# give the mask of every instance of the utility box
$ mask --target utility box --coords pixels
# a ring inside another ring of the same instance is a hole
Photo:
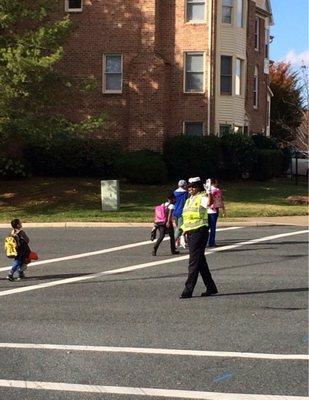
[[[119,210],[119,181],[117,180],[102,180],[101,183],[101,195],[102,207],[102,211],[115,211]]]

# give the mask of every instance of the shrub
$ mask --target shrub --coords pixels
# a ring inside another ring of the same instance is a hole
[[[258,180],[266,180],[271,178],[280,176],[283,171],[283,154],[281,150],[269,149],[257,149],[257,158],[254,170],[253,171],[253,177]]]
[[[109,178],[117,176],[117,167],[116,169],[117,160],[121,153],[121,149],[119,145],[115,143],[92,138],[84,138],[79,136],[67,135],[60,135],[48,141],[37,141],[34,143],[29,143],[25,152],[25,156],[31,166],[33,173],[37,175],[64,176],[95,176],[103,178]]]
[[[139,151],[135,151],[128,153],[123,154],[119,161],[118,166],[119,171],[121,176],[126,178],[133,183],[148,184],[158,184],[166,182],[167,178],[167,169],[161,154],[148,150],[141,150]]]
[[[240,133],[235,133],[231,134],[224,134],[221,138],[221,142],[223,158],[223,175],[225,178],[234,179],[240,178],[244,176],[251,176],[256,160],[256,148],[252,138],[244,135]]]
[[[180,135],[167,139],[164,145],[164,158],[167,164],[170,178],[175,179],[184,178],[192,176],[199,176],[202,178],[206,178],[210,176],[219,176],[222,168],[222,156],[219,138],[213,135],[202,137]]]
[[[257,149],[278,149],[277,143],[276,142],[273,138],[267,137],[261,134],[253,134],[252,137],[254,143]]]
[[[29,174],[29,169],[25,162],[22,161],[18,159],[4,156],[0,156],[0,178],[9,179],[24,178],[28,176]]]

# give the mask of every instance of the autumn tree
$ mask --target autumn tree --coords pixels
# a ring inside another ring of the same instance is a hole
[[[278,63],[273,63],[270,68],[270,87],[274,95],[271,105],[271,133],[282,145],[286,145],[292,142],[296,136],[298,127],[301,125],[303,113],[303,104],[301,83],[299,74],[297,71],[293,71],[290,64],[283,62]]]
[[[72,132],[88,132],[101,126],[105,120],[105,115],[90,118],[78,124],[69,121],[62,115],[54,111],[54,105],[59,104],[60,98],[70,98],[69,93],[91,89],[94,83],[91,77],[87,78],[78,84],[72,80],[57,73],[55,67],[64,54],[64,44],[70,35],[72,24],[68,16],[57,20],[50,19],[50,0],[44,0],[29,1],[25,0],[0,0],[0,137],[1,143],[10,137],[22,138],[32,135],[42,135],[61,130],[66,130]]]

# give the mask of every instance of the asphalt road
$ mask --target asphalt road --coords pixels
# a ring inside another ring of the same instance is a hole
[[[204,288],[200,277],[192,299],[179,300],[187,274],[187,251],[183,250],[179,256],[170,256],[168,242],[163,242],[156,257],[151,257],[148,228],[47,228],[27,229],[32,248],[39,253],[40,261],[28,268],[26,280],[9,282],[5,279],[10,261],[2,253],[0,260],[0,400],[125,399],[174,399],[178,398],[228,400],[255,400],[288,398],[308,398],[308,365],[304,355],[308,354],[308,250],[306,233],[294,234],[305,229],[295,226],[255,227],[218,231],[218,247],[206,257],[220,293],[210,298],[199,297]],[[6,230],[0,229],[1,237],[5,236]],[[57,345],[53,350],[44,345]],[[135,243],[134,247],[121,247]]]

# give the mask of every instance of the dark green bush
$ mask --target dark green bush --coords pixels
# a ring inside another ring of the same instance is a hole
[[[97,139],[70,135],[60,135],[48,141],[37,141],[32,143],[28,143],[25,153],[25,157],[31,166],[34,175],[63,176],[94,176],[102,178],[107,178],[116,177],[118,172],[116,165],[121,153],[121,149],[118,144]]]
[[[133,183],[148,184],[160,184],[166,182],[167,178],[167,169],[161,154],[147,150],[142,150],[138,151],[135,151],[123,154],[119,161],[118,166],[119,171],[121,176],[126,178]]]
[[[273,138],[267,137],[261,134],[253,134],[252,137],[254,143],[257,149],[278,149],[277,143],[276,142]]]
[[[253,172],[253,177],[258,180],[266,180],[275,177],[281,176],[283,169],[283,154],[281,150],[269,149],[257,149],[257,158],[255,166]]]
[[[199,176],[202,178],[206,178],[212,176],[219,176],[222,169],[222,156],[220,143],[220,139],[216,136],[213,135],[202,137],[180,135],[167,139],[164,145],[164,158],[168,167],[169,175],[171,179],[187,178],[191,176]]]
[[[26,178],[29,174],[29,169],[27,164],[23,161],[17,158],[10,157],[4,156],[0,156],[0,178],[7,179],[13,179]]]
[[[244,135],[240,133],[235,133],[231,134],[224,134],[221,138],[221,143],[223,158],[223,174],[224,178],[231,179],[235,179],[240,178],[245,176],[247,177],[251,176],[254,166],[256,162],[257,150],[254,143],[252,138]]]

